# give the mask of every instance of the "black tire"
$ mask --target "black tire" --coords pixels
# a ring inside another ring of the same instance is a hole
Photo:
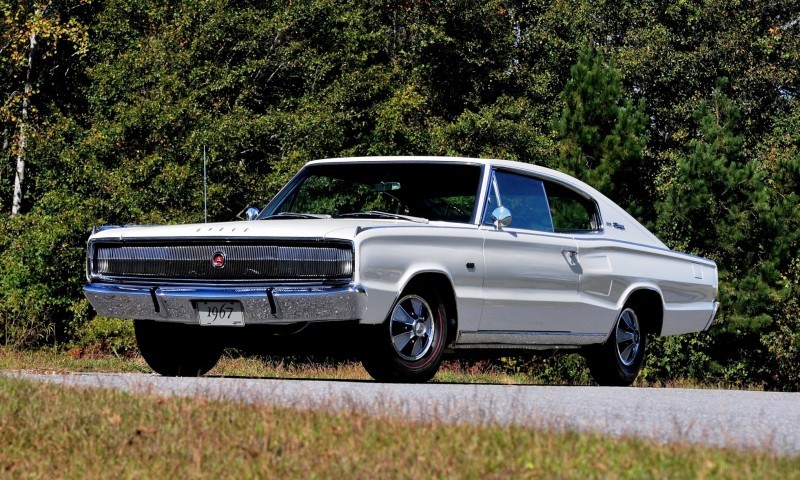
[[[587,356],[588,363],[591,375],[599,385],[608,386],[628,386],[632,384],[642,367],[646,353],[647,339],[636,311],[642,311],[634,306],[626,306],[619,314],[609,338],[604,344],[593,349]]]
[[[398,299],[385,322],[381,326],[371,327],[366,336],[367,346],[362,356],[362,365],[375,380],[382,382],[409,383],[423,383],[429,381],[439,369],[447,337],[447,317],[444,304],[436,291],[423,286],[409,286]]]
[[[140,320],[134,320],[134,326],[136,339],[141,354],[149,366],[157,373],[164,376],[173,376],[190,377],[204,375],[216,365],[222,354],[223,348],[220,342],[216,341],[211,328],[204,328],[197,325],[189,325]]]

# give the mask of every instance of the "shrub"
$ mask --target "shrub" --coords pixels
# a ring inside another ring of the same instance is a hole
[[[137,347],[132,320],[119,319],[100,316],[96,316],[77,328],[74,345],[86,351],[102,353],[110,352],[116,355],[124,355],[136,351]]]
[[[85,242],[93,222],[86,206],[73,197],[53,193],[48,195],[53,202],[42,202],[42,207],[23,215],[0,217],[0,335],[4,345],[22,348],[69,342],[78,327],[88,320],[90,311],[81,294],[81,287],[84,281]],[[55,209],[46,208],[48,204],[59,205]]]

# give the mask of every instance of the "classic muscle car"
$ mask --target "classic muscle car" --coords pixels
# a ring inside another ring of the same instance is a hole
[[[355,322],[365,341],[355,346],[369,375],[380,381],[423,382],[433,378],[445,353],[473,350],[513,351],[573,349],[585,353],[595,381],[608,385],[631,385],[643,364],[648,336],[666,336],[706,330],[717,312],[717,269],[714,261],[670,250],[643,226],[605,196],[579,180],[547,168],[503,160],[425,157],[379,157],[319,160],[307,163],[263,209],[249,209],[246,221],[207,224],[97,228],[88,241],[86,295],[100,315],[134,319],[137,342],[145,361],[161,375],[199,375],[213,369],[224,349],[222,331],[258,325],[304,325],[316,322]]]

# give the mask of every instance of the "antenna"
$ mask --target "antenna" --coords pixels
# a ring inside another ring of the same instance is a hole
[[[207,169],[206,164],[207,166],[206,155],[206,147],[207,146],[203,145],[203,190],[204,212],[204,223],[207,223]]]

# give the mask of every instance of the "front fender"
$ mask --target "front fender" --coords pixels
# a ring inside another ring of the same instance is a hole
[[[459,323],[464,328],[477,329],[482,307],[482,290],[484,266],[483,257],[483,242],[477,229],[438,227],[401,227],[367,230],[358,236],[356,242],[356,258],[357,282],[367,290],[367,309],[362,324],[378,324],[383,322],[400,294],[410,281],[421,274],[432,273],[446,276],[453,288]]]

